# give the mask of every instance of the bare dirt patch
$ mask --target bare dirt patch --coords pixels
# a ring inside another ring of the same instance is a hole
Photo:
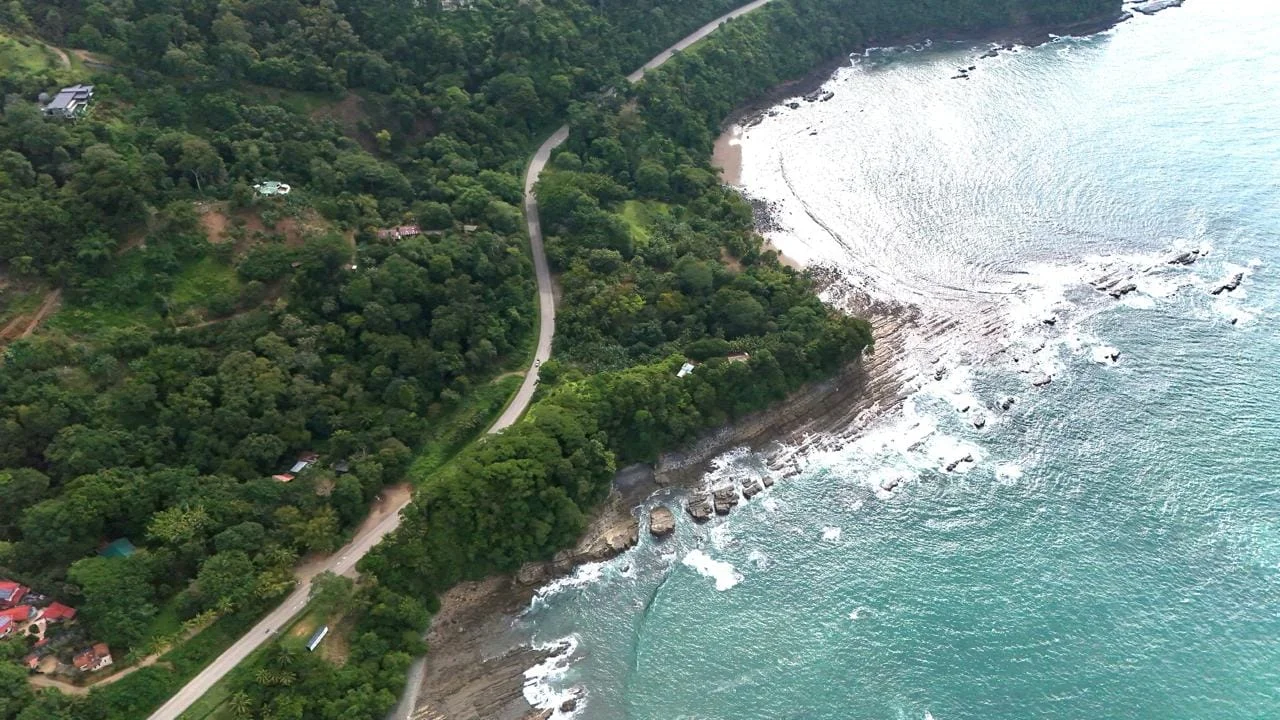
[[[216,244],[224,242],[228,239],[226,231],[230,223],[230,218],[219,208],[212,206],[199,207],[201,213],[201,223],[205,230],[209,242]]]
[[[355,140],[368,152],[376,152],[377,144],[373,133],[361,129],[362,121],[371,120],[365,100],[357,93],[347,93],[341,100],[316,109],[310,114],[313,120],[331,120],[341,127],[344,134]]]

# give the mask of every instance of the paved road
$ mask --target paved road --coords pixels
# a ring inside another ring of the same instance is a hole
[[[549,161],[552,151],[567,140],[569,132],[568,126],[563,126],[550,136],[536,151],[527,168],[524,186],[524,209],[533,259],[538,291],[539,311],[539,331],[533,363],[526,373],[521,387],[500,416],[487,431],[491,434],[499,432],[517,421],[526,410],[532,399],[537,384],[541,363],[550,358],[555,326],[555,303],[553,283],[545,254],[537,202],[534,189],[539,176]]]
[[[367,521],[351,542],[323,561],[301,572],[298,585],[282,604],[271,612],[194,678],[151,716],[149,720],[175,720],[224,676],[272,636],[306,605],[309,596],[312,577],[326,570],[339,574],[354,574],[355,563],[398,525],[401,511],[409,502],[407,495],[381,510],[381,518],[371,522]]]
[[[306,574],[288,598],[200,673],[151,716],[148,720],[175,720],[216,683],[266,641],[306,605],[313,575],[327,569],[340,574],[353,573],[356,562],[399,524],[400,512],[409,503],[407,499],[399,502],[379,521],[361,531],[352,542]],[[524,209],[537,281],[540,319],[538,338],[533,362],[519,390],[501,415],[488,430],[491,435],[517,422],[529,406],[536,388],[541,364],[550,357],[555,326],[555,300],[552,280],[545,254],[537,203],[533,188],[555,149],[568,139],[569,129],[567,125],[556,130],[536,151],[526,171]],[[641,79],[647,71],[662,65],[678,51],[686,49],[709,34],[726,21],[761,7],[772,0],[754,0],[705,25],[655,57],[626,78],[633,83]],[[409,680],[399,704],[389,716],[389,720],[408,720],[419,692],[422,679],[422,659],[411,666]]]

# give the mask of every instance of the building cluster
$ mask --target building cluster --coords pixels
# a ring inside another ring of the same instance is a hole
[[[0,639],[19,638],[35,638],[30,651],[21,661],[32,672],[73,675],[94,672],[110,666],[113,661],[109,647],[104,643],[87,641],[83,630],[74,626],[78,610],[33,591],[28,587],[10,579],[0,579]]]
[[[397,240],[422,234],[419,226],[415,225],[404,225],[395,227],[376,230],[377,239],[384,240]]]
[[[285,483],[291,482],[298,475],[319,461],[319,454],[312,452],[304,452],[299,454],[294,464],[286,471],[272,476],[275,480]]]

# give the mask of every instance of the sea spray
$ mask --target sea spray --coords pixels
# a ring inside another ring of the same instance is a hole
[[[682,561],[683,564],[703,576],[713,580],[715,589],[722,592],[733,588],[743,580],[743,576],[730,563],[714,560],[702,550],[696,549],[686,554]]]

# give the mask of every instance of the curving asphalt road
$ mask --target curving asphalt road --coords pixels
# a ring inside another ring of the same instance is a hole
[[[339,575],[353,573],[356,562],[399,525],[400,513],[410,502],[406,499],[395,504],[380,521],[367,524],[351,542],[318,566],[300,574],[298,586],[284,601],[202,671],[151,716],[148,720],[175,720],[220,680],[305,607],[309,596],[312,577],[327,569]],[[539,333],[534,358],[517,393],[487,432],[492,435],[515,423],[530,405],[538,380],[541,363],[550,358],[555,326],[555,303],[554,288],[546,256],[534,188],[553,151],[567,140],[570,128],[566,125],[555,131],[536,151],[527,168],[524,186],[524,208],[537,282],[539,306]],[[686,49],[707,36],[725,22],[759,8],[773,0],[754,0],[708,23],[662,52],[627,77],[628,82],[637,82],[650,70],[661,66],[677,52]],[[409,680],[399,704],[390,714],[388,720],[408,720],[421,687],[423,660],[418,658],[410,669]]]

